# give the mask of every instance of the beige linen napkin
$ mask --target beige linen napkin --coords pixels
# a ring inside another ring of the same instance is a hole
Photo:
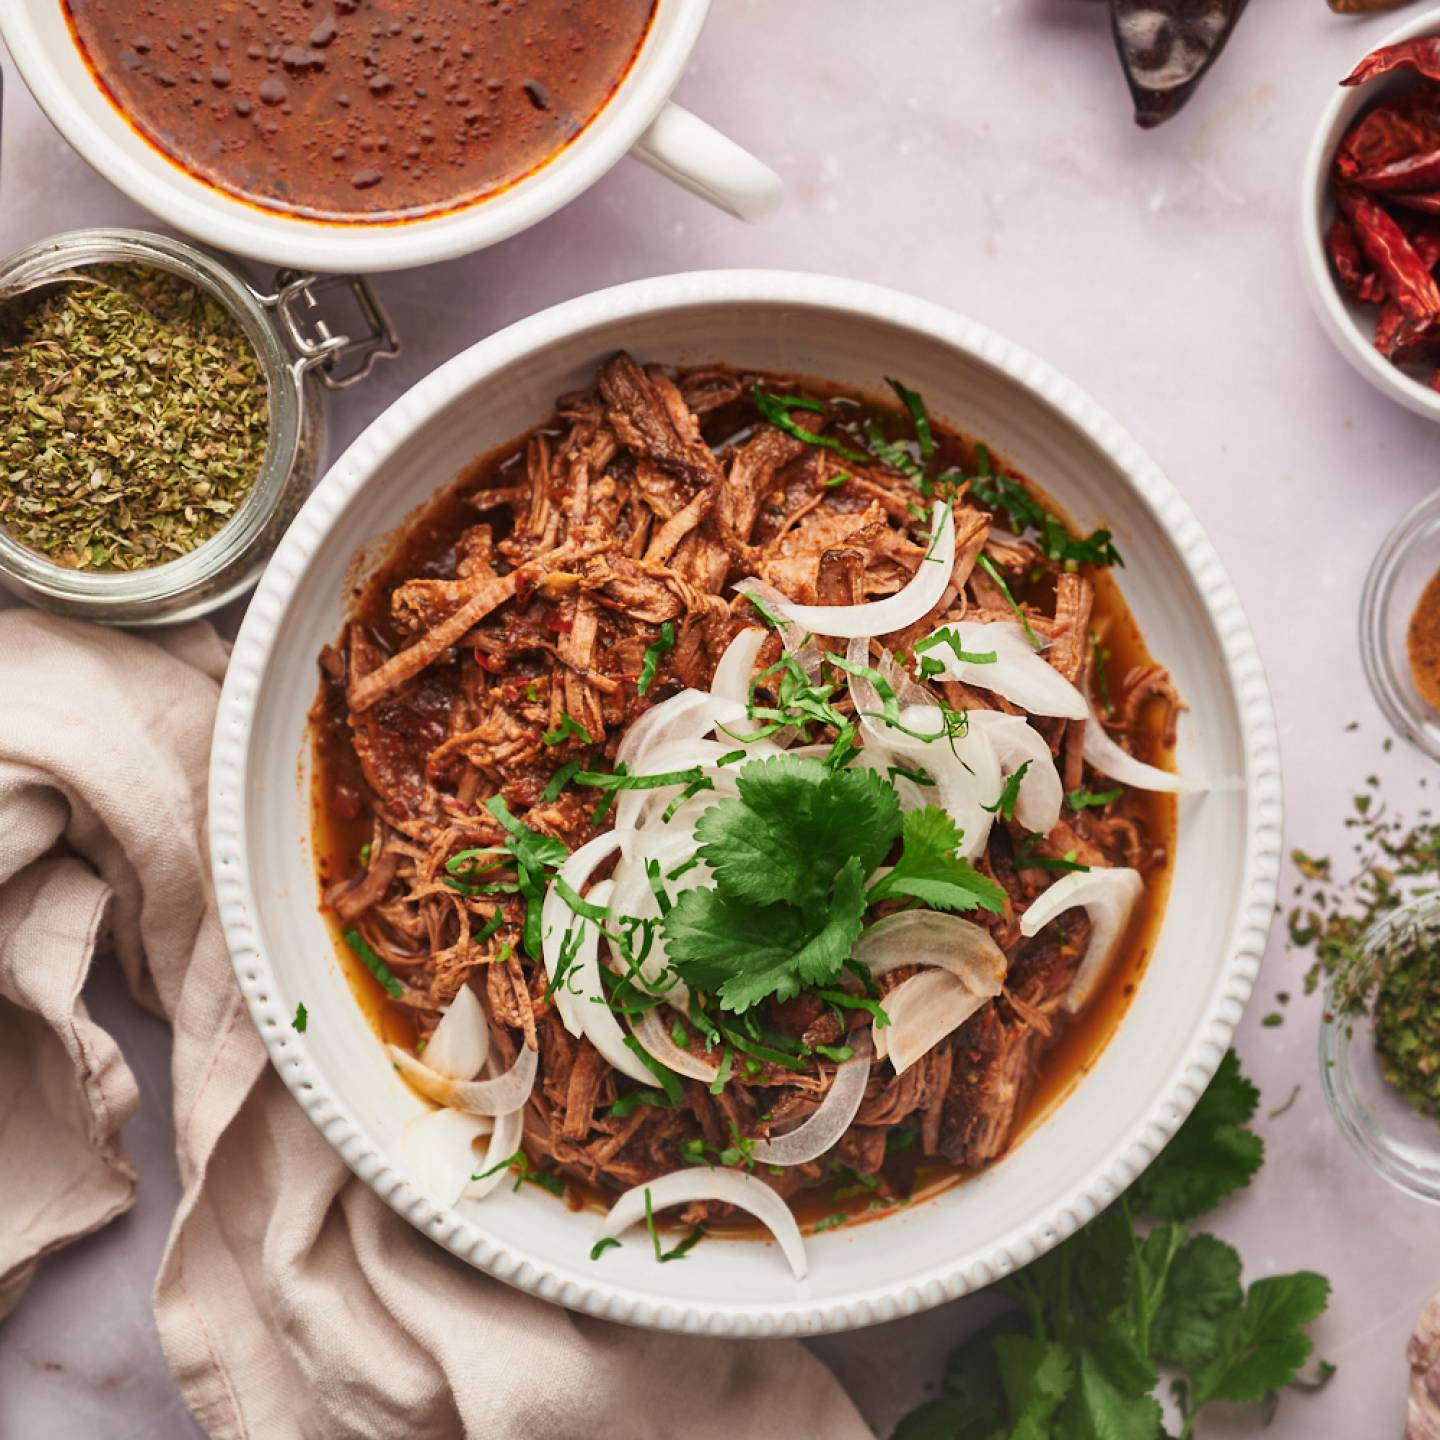
[[[131,1204],[137,1181],[118,1134],[137,1104],[136,1084],[114,1042],[88,1018],[80,992],[97,945],[116,954],[136,998],[174,1023],[174,1121],[183,1193],[155,1291],[156,1315],[166,1354],[187,1403],[209,1434],[224,1440],[404,1436],[407,1440],[709,1437],[868,1437],[869,1431],[827,1370],[796,1342],[730,1342],[652,1335],[569,1314],[470,1270],[411,1229],[356,1180],[315,1131],[268,1064],[233,980],[210,898],[204,834],[205,765],[225,650],[207,625],[182,626],[153,641],[14,609],[0,613],[0,1316],[15,1304],[43,1255],[101,1227]]]

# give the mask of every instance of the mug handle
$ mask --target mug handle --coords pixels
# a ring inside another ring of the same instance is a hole
[[[695,115],[669,101],[635,143],[631,153],[650,168],[735,217],[753,223],[775,212],[783,195],[783,181],[768,166]]]

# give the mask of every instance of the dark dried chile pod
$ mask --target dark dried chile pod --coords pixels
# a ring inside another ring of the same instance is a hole
[[[1172,117],[1187,102],[1202,77],[1219,56],[1246,7],[1247,0],[1109,0],[1116,43],[1134,101],[1136,124],[1149,129]]]

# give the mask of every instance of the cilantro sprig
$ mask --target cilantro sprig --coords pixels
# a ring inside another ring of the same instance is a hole
[[[1016,1306],[986,1325],[950,1356],[940,1394],[903,1419],[891,1440],[1044,1440],[1048,1437],[1106,1437],[1112,1440],[1160,1440],[1166,1433],[1155,1391],[1167,1376],[1182,1418],[1178,1440],[1195,1440],[1197,1419],[1213,1404],[1264,1401],[1294,1382],[1313,1349],[1305,1328],[1326,1309],[1330,1283],[1314,1272],[1267,1276],[1244,1288],[1240,1255],[1215,1236],[1191,1232],[1187,1225],[1253,1178],[1262,1158],[1261,1140],[1248,1126],[1259,1098],[1230,1051],[1195,1110],[1166,1149],[1128,1193],[1055,1250],[995,1287]]]
[[[863,768],[833,770],[817,760],[778,756],[748,763],[737,775],[738,796],[724,798],[702,815],[696,826],[699,853],[712,870],[714,887],[688,890],[678,897],[662,922],[668,954],[680,977],[692,988],[717,995],[722,1009],[742,1013],[770,998],[789,999],[804,986],[828,986],[840,976],[870,906],[890,897],[911,897],[937,908],[1002,910],[1004,891],[956,855],[962,836],[947,814],[932,806],[901,816],[898,792],[881,775]],[[899,839],[904,846],[892,871],[867,889],[867,882]],[[754,1042],[727,1030],[728,1043],[744,1053],[757,1054]]]
[[[1114,544],[1109,529],[1098,528],[1085,538],[1072,536],[1063,521],[1043,508],[1023,486],[1008,476],[993,471],[987,452],[980,455],[981,474],[971,480],[971,494],[992,510],[1005,512],[1018,534],[1030,534],[1048,558],[1071,569],[1083,564],[1123,567],[1124,562]]]

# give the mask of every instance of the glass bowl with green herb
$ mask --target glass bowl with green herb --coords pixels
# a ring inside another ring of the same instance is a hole
[[[1440,894],[1418,897],[1381,919],[1363,936],[1350,960],[1335,969],[1328,984],[1319,1046],[1323,1088],[1334,1118],[1348,1141],[1383,1177],[1409,1194],[1440,1204]]]
[[[147,232],[73,231],[30,247],[0,264],[0,583],[35,605],[92,620],[137,625],[178,621],[215,609],[252,584],[316,477],[322,450],[323,418],[311,359],[289,344],[276,296],[261,295],[226,265],[189,245]]]

